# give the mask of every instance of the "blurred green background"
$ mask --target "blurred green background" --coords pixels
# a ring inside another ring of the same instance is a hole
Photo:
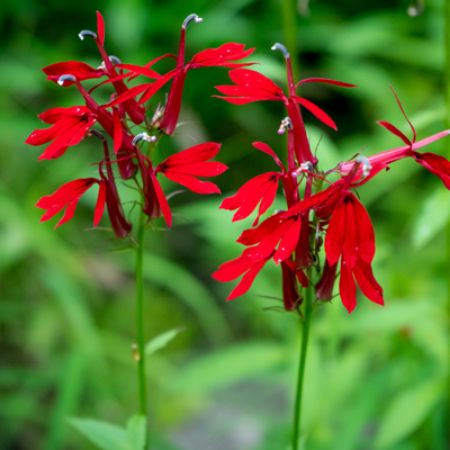
[[[133,255],[107,231],[90,229],[95,198],[88,196],[81,202],[74,220],[55,231],[50,223],[40,224],[35,201],[68,180],[91,175],[91,139],[56,161],[37,162],[38,150],[23,143],[30,131],[40,126],[36,114],[49,107],[80,102],[73,89],[61,89],[45,80],[40,68],[61,60],[80,59],[98,65],[94,45],[76,38],[80,29],[95,27],[95,9],[101,9],[107,21],[107,49],[127,63],[142,64],[161,54],[176,51],[180,24],[186,15],[196,11],[205,21],[188,30],[188,53],[232,40],[258,48],[252,60],[260,62],[258,69],[284,84],[284,70],[280,55],[269,51],[271,44],[284,40],[282,5],[277,0],[170,1],[116,0],[91,2],[18,0],[0,3],[2,38],[0,68],[0,340],[0,449],[91,449],[90,444],[68,424],[67,417],[93,417],[122,425],[137,408],[135,371],[130,349],[134,334]],[[403,161],[359,191],[375,225],[378,246],[374,270],[385,290],[386,307],[380,308],[361,298],[356,311],[350,317],[337,299],[315,311],[306,378],[305,450],[443,450],[447,448],[448,402],[448,257],[444,233],[449,218],[448,195],[439,180],[411,161]],[[288,441],[299,336],[297,317],[272,309],[280,304],[260,295],[279,296],[279,268],[269,265],[247,296],[227,305],[224,300],[231,287],[213,282],[209,275],[221,262],[237,255],[241,248],[233,242],[246,224],[230,225],[231,213],[217,209],[221,198],[201,198],[187,193],[174,197],[175,226],[169,233],[156,228],[147,235],[146,270],[147,338],[180,326],[182,332],[165,348],[149,357],[149,395],[153,430],[162,450],[286,450]],[[400,144],[374,123],[378,119],[390,120],[408,132],[388,86],[393,84],[422,138],[445,127],[444,82],[444,0],[427,0],[423,12],[416,17],[406,14],[411,0],[312,0],[299,2],[296,17],[299,61],[302,77],[321,76],[357,83],[358,89],[346,90],[317,85],[305,87],[303,93],[328,111],[340,127],[338,134],[322,128],[310,115],[306,119],[313,146],[320,140],[318,154],[324,169],[360,151],[367,155]],[[190,72],[186,85],[181,126],[174,137],[179,150],[206,139],[224,142],[220,158],[231,170],[218,181],[225,194],[233,191],[250,176],[272,168],[269,159],[251,149],[251,141],[264,140],[282,153],[284,142],[276,133],[283,113],[279,104],[259,104],[236,107],[211,97],[214,85],[228,80],[223,69]],[[449,140],[433,144],[429,151],[449,155]],[[173,148],[166,138],[160,148]]]

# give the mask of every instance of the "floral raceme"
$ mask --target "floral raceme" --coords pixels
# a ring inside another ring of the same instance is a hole
[[[241,278],[227,299],[234,299],[249,291],[256,277],[268,262],[272,261],[281,267],[284,306],[286,310],[298,310],[302,302],[304,288],[314,285],[318,301],[326,301],[332,299],[335,282],[338,277],[339,295],[345,308],[351,313],[357,305],[357,288],[372,302],[383,306],[383,291],[373,274],[372,265],[375,254],[375,242],[374,229],[368,213],[356,195],[356,189],[387,169],[397,160],[410,158],[438,177],[446,188],[450,190],[450,162],[442,156],[418,150],[450,134],[450,129],[417,141],[414,129],[396,95],[395,99],[412,131],[411,139],[390,122],[380,121],[380,125],[402,141],[402,146],[367,157],[359,156],[355,159],[343,162],[331,170],[323,171],[316,156],[312,153],[303,121],[303,111],[306,110],[327,126],[336,130],[336,124],[330,116],[318,106],[298,93],[307,83],[320,83],[344,87],[355,87],[351,84],[324,78],[310,78],[295,82],[292,71],[291,59],[286,47],[276,43],[272,50],[281,50],[286,61],[288,92],[260,73],[246,68],[233,69],[228,73],[233,84],[217,86],[223,100],[238,105],[259,101],[282,101],[287,113],[280,126],[279,134],[287,134],[287,160],[285,165],[276,152],[265,143],[255,142],[252,146],[271,157],[278,169],[261,174],[245,182],[236,193],[222,202],[221,208],[234,211],[233,221],[243,220],[255,213],[254,225],[242,233],[238,240],[245,248],[240,256],[221,265],[213,275],[217,281],[226,282]],[[287,209],[275,213],[261,221],[261,217],[272,205],[281,186]],[[324,262],[320,263],[322,244],[325,255]]]
[[[97,31],[84,30],[79,33],[80,39],[89,38],[95,43],[100,56],[100,65],[96,68],[83,62],[70,60],[53,64],[42,69],[48,79],[60,86],[77,89],[82,101],[76,106],[51,108],[38,116],[48,127],[33,131],[25,142],[34,146],[46,145],[38,159],[46,160],[59,158],[82,141],[91,137],[98,139],[100,150],[96,158],[99,175],[69,181],[51,194],[43,197],[37,202],[37,206],[45,211],[41,219],[45,221],[62,212],[57,227],[73,218],[79,199],[91,188],[97,188],[97,199],[94,211],[94,227],[99,224],[106,209],[112,227],[117,237],[125,237],[132,229],[119,196],[118,180],[128,180],[135,185],[141,194],[142,211],[151,219],[162,216],[169,227],[172,223],[172,213],[159,180],[162,176],[198,194],[220,193],[219,187],[208,179],[222,174],[227,168],[224,164],[211,160],[219,153],[220,145],[214,142],[201,143],[164,158],[153,151],[163,135],[172,135],[177,126],[185,80],[191,70],[210,67],[220,67],[236,70],[246,65],[240,61],[253,53],[253,49],[246,49],[242,43],[226,43],[219,47],[202,50],[187,61],[185,57],[186,31],[190,23],[203,21],[195,14],[189,15],[182,24],[178,55],[161,55],[143,65],[123,63],[118,57],[108,54],[105,45],[105,25],[102,15],[97,11]],[[166,73],[161,73],[153,68],[163,59],[175,59],[175,66]],[[163,99],[165,89],[168,101],[151,109],[148,102],[158,96]],[[106,103],[99,102],[98,91],[105,91],[110,96]],[[137,77],[146,78],[145,82],[136,84]]]

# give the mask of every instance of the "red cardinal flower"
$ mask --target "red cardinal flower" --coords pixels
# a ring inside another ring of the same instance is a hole
[[[286,95],[280,87],[267,77],[253,70],[247,69],[236,69],[229,72],[230,79],[236,84],[232,85],[224,85],[216,86],[217,91],[225,95],[217,97],[232,103],[240,105],[258,101],[282,101],[288,108],[292,109],[290,97],[297,103],[304,107],[320,121],[330,127],[336,130],[336,125],[326,112],[312,102],[304,98],[297,95]],[[299,81],[297,86],[309,82],[320,82],[332,84],[345,87],[354,87],[354,85],[334,80],[315,78]],[[292,114],[290,116],[292,120]]]
[[[197,177],[212,177],[220,175],[227,170],[227,166],[221,162],[207,161],[216,156],[220,149],[220,144],[212,142],[207,142],[195,146],[170,156],[157,166],[156,172],[163,173],[166,177],[175,182],[184,186],[195,193],[204,194],[220,193],[220,189],[213,183],[208,181],[202,181]]]
[[[267,219],[257,227],[246,231],[241,236],[237,241],[250,248],[244,250],[241,256],[231,261],[222,264],[217,271],[212,274],[213,278],[219,281],[224,282],[231,281],[243,275],[242,279],[229,295],[227,299],[232,300],[248,291],[257,275],[266,263],[271,259],[278,263],[288,260],[295,249],[299,238],[301,222],[298,216],[285,218],[279,213]]]
[[[148,69],[162,58],[157,58],[143,67],[128,65],[120,65],[125,69],[130,70],[131,76],[143,75],[156,80],[149,83],[145,83],[134,87],[125,92],[109,105],[116,105],[138,95],[142,94],[139,100],[141,104],[146,102],[166,84],[173,79],[167,102],[165,106],[163,115],[159,122],[159,127],[168,135],[173,133],[177,124],[180,111],[185,79],[189,70],[205,67],[220,67],[233,68],[240,67],[247,64],[234,62],[245,58],[253,53],[254,49],[245,49],[245,45],[236,43],[227,43],[217,48],[207,49],[196,54],[189,62],[185,63],[185,51],[186,29],[191,22],[199,23],[203,20],[197,14],[191,14],[184,21],[181,28],[180,40],[175,69],[162,76]],[[164,58],[171,55],[163,55]]]
[[[376,303],[383,305],[383,291],[373,276],[371,265],[375,252],[374,230],[368,213],[353,193],[347,192],[335,208],[330,219],[325,239],[325,249],[327,262],[331,268],[335,267],[339,260],[341,261],[340,268],[341,268],[339,290],[342,301],[348,312],[352,312],[356,305],[356,282],[367,298]]]
[[[207,194],[220,193],[218,186],[211,182],[202,180],[198,177],[212,177],[220,175],[228,169],[225,164],[215,161],[208,161],[212,158],[216,156],[220,149],[220,144],[212,142],[207,142],[192,147],[170,156],[161,163],[154,169],[149,164],[144,181],[144,190],[145,200],[144,211],[148,216],[153,218],[163,216],[168,227],[172,226],[172,214],[166,197],[156,177],[157,173],[161,173],[169,179],[185,187],[194,192],[201,194]]]
[[[84,178],[71,181],[63,185],[54,192],[41,198],[36,204],[36,206],[46,210],[40,221],[47,221],[60,212],[65,209],[63,216],[55,226],[57,227],[72,219],[79,201],[83,194],[95,184],[99,184],[99,191],[97,203],[95,207],[93,226],[97,226],[103,214],[106,197],[106,193],[104,184],[95,178]]]
[[[258,223],[260,216],[265,213],[272,204],[276,196],[280,179],[285,176],[286,172],[285,168],[276,154],[268,145],[261,142],[256,142],[252,145],[257,149],[269,155],[281,169],[281,172],[267,172],[254,177],[242,185],[234,195],[223,200],[220,208],[228,210],[237,210],[233,217],[233,222],[246,218],[259,206],[257,216],[254,222],[254,226]]]
[[[203,21],[196,14],[192,14],[185,19],[182,26],[180,41],[177,59],[176,73],[173,80],[167,103],[165,107],[165,111],[160,123],[161,129],[167,134],[172,134],[177,124],[180,111],[183,89],[186,76],[189,69],[194,69],[204,67],[222,66],[229,68],[244,65],[233,62],[242,59],[253,53],[253,49],[245,50],[244,44],[230,43],[226,44],[214,49],[207,49],[195,55],[189,63],[185,64],[185,41],[186,29],[189,23],[193,21],[197,23]]]
[[[90,109],[84,106],[75,106],[71,107],[62,107],[50,109],[37,116],[46,123],[53,125],[49,128],[45,129],[39,129],[32,132],[27,139],[25,143],[36,146],[53,141],[40,156],[39,159],[50,159],[57,158],[66,152],[68,147],[76,145],[85,138],[96,121],[96,116],[92,113]]]

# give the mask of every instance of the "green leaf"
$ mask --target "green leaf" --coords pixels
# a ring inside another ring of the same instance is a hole
[[[413,242],[416,247],[422,247],[428,243],[434,236],[444,228],[450,217],[450,208],[448,208],[448,193],[440,184],[428,198],[421,210],[413,229]]]
[[[205,393],[209,390],[221,388],[249,377],[260,375],[271,371],[282,363],[286,361],[286,355],[283,347],[275,343],[266,341],[253,341],[255,342],[240,343],[223,349],[219,352],[213,353],[199,358],[189,365],[185,366],[179,374],[175,376],[170,385],[173,389],[194,392]]]
[[[182,328],[177,328],[164,332],[158,335],[152,339],[148,342],[145,348],[145,353],[147,356],[152,354],[168,345],[182,330]]]
[[[441,384],[435,380],[431,380],[421,385],[406,391],[398,395],[388,407],[376,438],[375,445],[375,449],[379,450],[387,448],[399,442],[415,430],[420,425],[430,412],[441,395]]]
[[[127,421],[126,431],[128,443],[128,450],[144,450],[145,446],[146,436],[146,420],[145,416],[139,415],[134,415]]]
[[[99,448],[103,450],[129,450],[127,435],[126,431],[121,427],[108,423],[90,419],[81,419],[74,418],[69,419],[69,423],[94,444]]]

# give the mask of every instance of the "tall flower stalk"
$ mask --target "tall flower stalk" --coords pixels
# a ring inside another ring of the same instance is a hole
[[[92,136],[100,140],[100,150],[96,158],[98,175],[70,181],[37,202],[37,206],[45,211],[40,221],[45,221],[62,212],[62,217],[56,227],[72,219],[80,199],[92,187],[97,186],[97,199],[94,209],[94,227],[100,223],[106,209],[113,232],[117,238],[124,239],[134,235],[129,242],[135,246],[136,320],[136,342],[133,346],[133,356],[137,363],[138,413],[148,419],[147,379],[145,349],[146,342],[145,329],[146,322],[143,265],[145,231],[148,223],[161,217],[169,229],[173,221],[169,200],[160,183],[161,176],[198,194],[218,194],[221,190],[208,179],[222,174],[228,168],[223,164],[213,160],[220,150],[220,143],[204,142],[162,158],[157,144],[162,136],[171,136],[176,130],[181,108],[183,92],[188,73],[195,69],[210,67],[239,68],[246,65],[240,61],[254,51],[239,43],[226,43],[219,47],[203,50],[186,60],[186,30],[191,23],[200,23],[203,19],[192,13],[182,22],[178,52],[175,58],[175,66],[163,74],[153,68],[163,59],[172,58],[172,55],[162,55],[142,65],[124,63],[118,57],[109,54],[105,46],[105,23],[102,15],[97,11],[97,31],[83,30],[79,33],[80,40],[91,39],[101,56],[98,68],[79,61],[58,62],[43,69],[48,79],[61,87],[78,89],[81,99],[80,105],[51,108],[38,116],[49,127],[33,131],[25,141],[32,146],[47,145],[38,159],[46,160],[59,158],[76,145]],[[121,201],[120,190],[122,184],[128,184],[140,193],[134,202],[139,208],[137,224],[133,224],[128,210]],[[97,99],[100,89],[109,94],[109,99],[101,104]],[[154,101],[157,94],[164,99],[164,90],[168,87],[166,101],[161,104]],[[142,84],[133,82],[139,77],[147,78]],[[143,143],[149,143],[149,151],[142,151]]]
[[[233,221],[245,219],[257,210],[252,227],[245,230],[236,241],[246,247],[240,256],[221,265],[213,275],[217,281],[226,282],[241,278],[228,297],[230,301],[248,292],[256,277],[267,263],[271,260],[281,268],[281,297],[285,310],[297,313],[303,322],[293,419],[292,450],[299,448],[304,379],[311,318],[317,304],[330,301],[334,295],[334,286],[337,280],[339,295],[344,306],[350,314],[357,306],[357,288],[372,302],[380,305],[384,304],[383,291],[373,274],[372,265],[375,254],[375,238],[373,226],[368,213],[354,191],[388,168],[398,159],[411,158],[440,178],[446,188],[450,190],[450,160],[430,152],[419,152],[420,149],[450,134],[447,130],[417,141],[417,133],[394,91],[394,96],[399,108],[411,130],[411,138],[390,122],[378,121],[380,125],[402,142],[401,146],[370,156],[361,155],[325,170],[320,165],[320,155],[312,152],[303,117],[305,109],[330,129],[337,130],[337,125],[327,113],[300,93],[310,82],[345,87],[356,87],[349,83],[316,76],[295,82],[289,51],[281,44],[277,43],[271,49],[281,51],[285,59],[288,88],[286,92],[270,79],[255,71],[247,69],[238,69],[228,72],[233,84],[217,86],[223,100],[238,105],[259,101],[275,101],[283,103],[288,115],[282,120],[277,134],[287,134],[287,155],[284,163],[278,151],[259,141],[253,143],[254,148],[271,157],[279,170],[258,175],[244,183],[236,193],[222,202],[221,208],[234,211]],[[270,208],[280,188],[287,208],[273,213],[261,221]]]

